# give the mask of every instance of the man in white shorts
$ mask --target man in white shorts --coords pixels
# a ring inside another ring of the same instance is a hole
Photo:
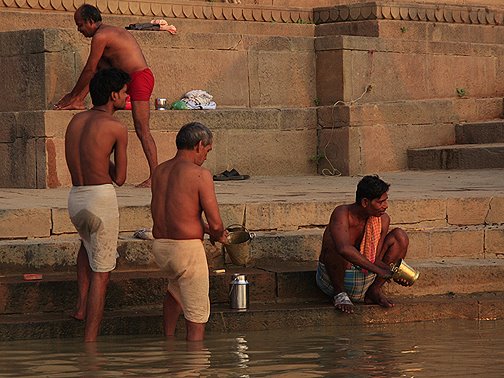
[[[69,194],[68,203],[69,215],[81,238],[81,246],[78,253],[77,264],[78,298],[75,312],[71,316],[78,320],[86,320],[85,342],[95,342],[103,315],[106,293],[111,271],[116,267],[118,233],[119,229],[119,215],[114,183],[120,186],[125,182],[127,161],[126,153],[127,147],[127,128],[112,114],[117,110],[125,107],[127,84],[130,79],[129,74],[117,69],[107,69],[98,72],[90,82],[90,93],[94,107],[73,117],[68,126],[65,137],[66,160],[71,176],[73,186]],[[112,162],[110,158],[112,153],[114,158]]]
[[[155,169],[152,180],[152,195],[151,210],[154,223],[153,228],[154,243],[153,252],[156,263],[168,274],[169,282],[163,305],[164,330],[166,336],[174,335],[177,319],[183,311],[187,329],[186,340],[191,341],[200,341],[204,339],[205,325],[210,315],[208,266],[202,240],[205,232],[210,235],[210,240],[226,243],[228,234],[222,223],[215,194],[212,174],[208,170],[201,167],[212,147],[212,133],[207,127],[194,121],[182,127],[176,137],[177,152],[175,157],[161,164]],[[204,211],[208,224],[203,221],[202,216]]]

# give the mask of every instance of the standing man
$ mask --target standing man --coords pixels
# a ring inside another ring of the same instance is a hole
[[[163,323],[166,336],[173,336],[179,315],[182,311],[185,316],[188,341],[200,341],[204,339],[205,326],[210,314],[208,266],[202,240],[205,232],[210,235],[210,240],[226,243],[228,234],[224,227],[220,216],[211,172],[201,167],[212,148],[212,133],[207,127],[195,121],[182,127],[176,137],[177,152],[175,157],[159,165],[155,170],[152,181],[152,198],[151,207],[153,222],[153,235],[155,239],[153,246],[153,255],[160,268],[168,273],[169,282],[163,305]],[[207,225],[202,218],[203,211],[208,222]]]
[[[110,67],[121,69],[130,75],[131,81],[128,86],[128,93],[131,99],[133,120],[136,133],[140,141],[149,165],[150,177],[138,186],[149,187],[152,174],[157,164],[157,148],[149,128],[150,110],[149,100],[154,86],[154,77],[136,40],[127,30],[102,23],[102,18],[98,9],[92,5],[84,4],[75,11],[74,18],[79,32],[88,38],[92,38],[90,54],[83,70],[77,82],[71,92],[67,94],[55,105],[56,109],[68,110],[73,109],[84,109],[84,100],[89,90],[89,81],[99,69]]]
[[[127,85],[131,77],[124,72],[114,68],[99,71],[90,82],[90,93],[94,107],[73,117],[68,126],[65,137],[65,154],[73,185],[68,198],[69,215],[81,238],[81,245],[78,253],[77,264],[78,297],[76,311],[71,315],[78,320],[86,320],[85,333],[85,342],[95,342],[103,315],[106,292],[111,272],[116,266],[119,217],[117,200],[113,182],[120,186],[126,181],[128,129],[112,115],[116,110],[125,108]],[[113,152],[113,163],[109,158]]]
[[[387,299],[382,291],[382,286],[392,275],[390,264],[406,256],[409,240],[407,234],[399,227],[389,232],[390,218],[386,211],[388,207],[388,195],[389,185],[376,176],[364,176],[357,186],[355,203],[336,207],[331,215],[330,222],[323,235],[322,248],[316,276],[317,284],[323,292],[334,299],[335,307],[343,312],[353,313],[354,307],[352,301],[363,301],[369,304],[378,304],[384,307],[392,307],[393,303]],[[406,287],[406,282],[399,282]]]

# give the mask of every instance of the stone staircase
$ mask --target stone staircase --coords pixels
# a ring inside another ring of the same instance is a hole
[[[459,317],[501,317],[504,313],[497,304],[501,294],[485,295],[480,293],[504,292],[504,243],[504,197],[502,171],[416,172],[390,173],[382,176],[392,184],[389,213],[395,225],[406,229],[410,237],[409,263],[421,272],[420,278],[411,289],[390,283],[385,290],[399,303],[394,309],[387,310],[369,306],[359,306],[352,321],[335,312],[316,286],[314,278],[323,227],[336,204],[351,202],[358,177],[256,177],[243,182],[215,183],[224,224],[241,223],[245,212],[247,228],[257,234],[251,245],[252,263],[247,267],[232,266],[219,248],[205,242],[210,269],[212,314],[209,331],[228,329],[259,329],[282,326],[282,317],[291,326],[359,322],[379,322],[425,320]],[[0,251],[0,333],[3,340],[9,339],[81,336],[82,324],[67,319],[76,297],[75,259],[79,243],[66,214],[65,204],[67,189],[39,190],[3,189],[0,193],[2,209]],[[132,238],[132,230],[150,225],[149,190],[127,187],[118,189],[121,223],[118,266],[113,273],[107,299],[105,319],[102,334],[135,333],[161,334],[161,306],[166,280],[154,265],[150,251],[151,242]],[[250,283],[251,306],[246,315],[229,310],[228,291],[232,273],[245,273]],[[39,281],[23,281],[23,273],[40,273],[44,277]],[[222,268],[227,269],[223,275],[213,271]],[[31,201],[33,193],[39,193],[39,199]],[[457,314],[457,305],[466,310]],[[417,308],[414,316],[410,308]],[[420,310],[422,302],[426,310]]]
[[[502,23],[504,12],[499,0],[487,0],[487,8],[468,0],[462,4],[449,0],[443,6],[424,1],[403,3],[380,1],[243,0],[241,5],[187,0],[156,2],[123,2],[98,2],[106,22],[121,26],[162,17],[177,25],[178,33],[134,32],[157,78],[153,97],[166,97],[171,103],[191,89],[204,89],[213,94],[218,106],[216,111],[152,111],[150,123],[161,162],[175,154],[175,135],[182,124],[196,120],[207,124],[215,133],[214,149],[205,164],[214,174],[233,167],[252,178],[243,182],[215,183],[224,224],[241,224],[246,213],[246,226],[258,235],[252,244],[252,264],[247,268],[232,266],[219,248],[206,243],[211,279],[212,315],[207,328],[211,331],[283,328],[324,325],[411,321],[450,318],[486,319],[503,317],[504,189],[502,170],[379,173],[392,184],[389,212],[395,225],[405,228],[410,236],[409,262],[421,271],[421,279],[410,289],[390,283],[386,291],[397,300],[397,306],[387,310],[374,306],[358,306],[353,318],[337,313],[314,285],[314,276],[323,230],[335,205],[353,201],[357,177],[323,177],[316,173],[349,175],[404,170],[408,163],[408,149],[452,143],[504,143],[494,138],[503,132],[497,122],[482,122],[502,115]],[[50,110],[53,104],[74,85],[87,56],[90,43],[76,32],[72,15],[77,5],[63,1],[0,1],[0,62],[3,68],[0,96],[0,157],[4,164],[0,172],[0,193],[0,340],[82,336],[83,325],[67,317],[76,297],[75,259],[79,242],[65,210],[70,181],[63,155],[64,130],[75,112]],[[127,186],[118,190],[121,217],[118,266],[112,276],[102,334],[161,334],[161,302],[166,281],[153,263],[149,242],[132,238],[133,231],[150,225],[150,191]],[[128,185],[145,180],[147,168],[127,110],[116,113],[130,130]],[[227,302],[230,279],[233,272],[246,273],[250,283],[251,309],[243,314],[230,310]],[[42,273],[41,281],[23,281],[23,273]],[[483,129],[487,139],[471,142],[475,129]],[[455,89],[463,87],[470,96],[459,99]],[[225,275],[212,272],[225,266]]]
[[[504,121],[503,119],[484,122],[457,124],[455,128],[456,138],[456,143],[452,145],[412,149],[408,150],[408,168],[413,169],[469,169],[504,168]]]
[[[180,32],[175,36],[158,32],[134,32],[157,79],[153,96],[175,101],[190,89],[205,89],[215,96],[219,112],[153,113],[152,126],[161,161],[173,155],[173,137],[182,121],[200,119],[217,131],[215,148],[220,151],[208,167],[216,174],[231,167],[252,175],[303,175],[327,172],[349,175],[407,169],[407,149],[444,144],[454,144],[456,123],[494,119],[502,114],[502,82],[500,30],[504,11],[494,1],[485,7],[449,2],[441,6],[419,1],[410,4],[352,1],[345,5],[340,1],[302,4],[298,1],[245,2],[238,4],[181,0],[164,3],[105,2],[100,5],[105,21],[119,26],[163,16],[178,26]],[[0,186],[9,187],[42,188],[67,186],[69,182],[63,158],[62,134],[72,113],[58,114],[50,110],[53,103],[73,86],[87,57],[90,42],[75,32],[72,14],[75,8],[74,3],[33,1],[22,6],[14,2],[3,2],[8,9],[0,14],[1,65],[4,69],[0,102],[0,157],[7,163],[0,171]],[[145,180],[147,168],[138,141],[131,130],[129,184]],[[465,90],[466,98],[457,97],[456,88]],[[299,153],[290,153],[293,143],[300,149]],[[130,117],[126,114],[122,118],[131,127]]]

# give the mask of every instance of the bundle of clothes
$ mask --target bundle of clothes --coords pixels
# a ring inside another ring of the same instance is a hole
[[[213,100],[213,96],[207,92],[203,90],[191,90],[184,95],[180,100],[175,102],[171,105],[171,109],[177,110],[190,109],[196,109],[200,110],[205,109],[216,109],[216,104]]]

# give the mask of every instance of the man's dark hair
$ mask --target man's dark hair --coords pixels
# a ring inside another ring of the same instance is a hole
[[[194,148],[202,140],[204,147],[212,143],[213,137],[212,133],[209,128],[202,124],[198,122],[192,122],[183,126],[179,131],[176,137],[176,143],[177,149],[182,150],[190,150]]]
[[[384,193],[388,192],[390,185],[382,180],[380,179],[378,175],[368,175],[363,177],[360,181],[357,186],[356,195],[356,203],[361,203],[361,200],[365,198],[369,200],[373,200],[381,197]]]
[[[78,8],[78,9],[79,14],[83,21],[89,21],[98,22],[102,21],[102,19],[100,11],[95,7],[89,4],[85,4]]]
[[[91,80],[89,85],[90,95],[94,106],[104,105],[108,102],[112,92],[119,92],[130,80],[130,75],[121,70],[114,68],[109,68],[98,71]]]

